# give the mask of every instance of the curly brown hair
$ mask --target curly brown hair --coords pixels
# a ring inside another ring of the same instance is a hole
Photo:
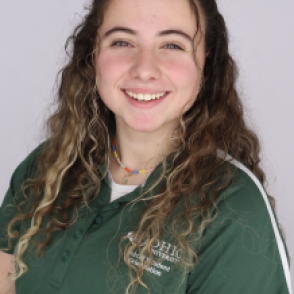
[[[228,50],[228,32],[223,18],[219,11],[215,0],[189,0],[197,25],[197,34],[203,34],[205,41],[206,58],[201,89],[192,107],[180,117],[177,138],[172,138],[179,143],[173,152],[173,160],[171,166],[167,168],[166,159],[163,160],[163,171],[161,177],[149,190],[151,197],[141,197],[135,201],[151,200],[142,215],[134,236],[144,235],[147,241],[141,250],[141,254],[147,253],[151,256],[149,264],[142,264],[141,268],[134,267],[129,261],[129,253],[139,246],[139,242],[130,242],[123,251],[124,260],[135,272],[127,289],[128,293],[134,292],[138,283],[148,288],[142,279],[143,272],[152,262],[151,244],[162,234],[162,225],[172,213],[181,197],[183,204],[183,210],[176,214],[169,224],[183,251],[187,253],[186,265],[192,266],[197,263],[197,254],[191,249],[189,237],[196,232],[201,239],[201,233],[216,216],[209,213],[210,209],[214,205],[220,191],[230,183],[230,166],[217,156],[217,150],[222,149],[225,154],[229,153],[247,167],[257,176],[261,183],[265,183],[265,175],[259,165],[260,146],[257,136],[245,124],[242,104],[236,89],[237,67]],[[24,183],[22,193],[27,195],[33,191],[34,199],[29,209],[25,211],[26,201],[19,205],[19,214],[11,220],[8,226],[9,245],[12,239],[19,237],[13,230],[15,222],[32,218],[32,225],[19,240],[15,251],[17,268],[16,279],[29,269],[22,259],[24,253],[32,242],[36,244],[35,255],[39,256],[44,254],[54,232],[60,230],[65,230],[75,222],[79,213],[78,206],[83,202],[86,206],[98,194],[102,180],[107,174],[99,175],[98,166],[108,161],[110,154],[109,124],[114,121],[114,115],[105,105],[99,95],[96,85],[95,55],[100,54],[97,50],[99,43],[97,32],[103,21],[103,17],[110,0],[93,0],[83,21],[74,31],[73,35],[68,40],[66,46],[70,59],[68,63],[60,72],[60,83],[57,97],[58,108],[48,121],[50,136],[38,160],[36,176]],[[225,182],[218,183],[218,168],[225,164],[229,175]],[[166,182],[165,188],[159,191],[153,188],[164,178]],[[59,197],[62,188],[66,193],[66,198],[61,203]],[[205,31],[201,30],[200,15],[205,18]],[[37,241],[38,234],[45,234],[46,240],[42,242]],[[73,217],[69,219],[67,212],[74,209]],[[41,227],[47,215],[49,220],[45,227]],[[199,196],[195,201],[195,191],[199,191]],[[195,217],[200,220],[196,226]],[[184,221],[184,225],[177,225]]]

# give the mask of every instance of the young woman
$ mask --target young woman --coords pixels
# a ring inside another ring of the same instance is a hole
[[[191,294],[264,293],[270,294],[291,293],[289,266],[286,247],[274,213],[273,198],[267,195],[263,187],[265,176],[259,165],[259,145],[257,137],[244,123],[242,107],[235,85],[237,72],[235,64],[228,51],[228,38],[225,24],[214,0],[94,0],[83,22],[70,39],[72,46],[71,60],[63,70],[58,94],[59,108],[47,123],[50,127],[50,138],[31,153],[15,171],[0,211],[1,272],[4,292],[22,294],[139,293],[187,293]],[[9,290],[7,275],[15,265],[16,272],[10,275],[12,285]]]

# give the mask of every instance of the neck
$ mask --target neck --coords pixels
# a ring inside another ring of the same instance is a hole
[[[123,164],[131,170],[151,169],[156,167],[168,154],[172,152],[175,146],[171,138],[174,129],[165,128],[163,127],[159,130],[152,132],[141,132],[135,131],[131,129],[123,127],[116,123],[116,136],[115,134],[116,147],[118,155]],[[117,164],[118,168],[120,166]]]

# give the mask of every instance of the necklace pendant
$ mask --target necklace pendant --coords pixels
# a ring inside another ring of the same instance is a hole
[[[125,186],[128,182],[128,175],[127,175],[126,176],[125,175],[123,179],[123,183]]]

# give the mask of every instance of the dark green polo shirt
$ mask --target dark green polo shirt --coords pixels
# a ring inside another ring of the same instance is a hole
[[[153,265],[144,272],[143,280],[150,288],[150,293],[229,294],[241,293],[252,294],[258,293],[275,294],[291,293],[289,267],[285,245],[278,228],[275,216],[262,187],[250,172],[236,161],[232,161],[233,178],[230,185],[220,194],[217,201],[218,213],[216,219],[205,231],[201,241],[191,245],[197,251],[199,259],[196,266],[187,272],[181,265],[182,253],[177,242],[169,232],[168,226],[157,242],[153,244],[152,251],[155,257]],[[139,196],[143,189],[148,188],[160,175],[162,168],[160,164],[148,178],[144,188],[140,186],[130,193],[109,204],[110,190],[107,176],[103,181],[99,195],[91,202],[89,208],[80,206],[78,219],[73,226],[64,231],[55,232],[44,256],[38,259],[30,248],[23,258],[30,269],[16,281],[16,294],[75,294],[124,293],[129,280],[128,268],[121,257],[119,262],[118,242],[121,237],[135,230],[146,204],[141,201],[131,208],[128,203]],[[5,231],[8,221],[15,215],[15,209],[6,205],[21,201],[22,194],[17,192],[25,179],[31,177],[35,167],[35,163],[41,148],[41,146],[34,151],[21,163],[13,174],[9,188],[0,210],[0,250],[8,246]],[[136,267],[139,263],[138,252],[132,252],[130,260]],[[149,293],[140,285],[137,290],[138,294]],[[17,228],[23,233],[22,224]],[[176,209],[181,209],[181,200]],[[106,166],[100,166],[101,173]],[[124,247],[127,242],[123,241],[121,246]],[[13,249],[8,252],[13,254]]]

